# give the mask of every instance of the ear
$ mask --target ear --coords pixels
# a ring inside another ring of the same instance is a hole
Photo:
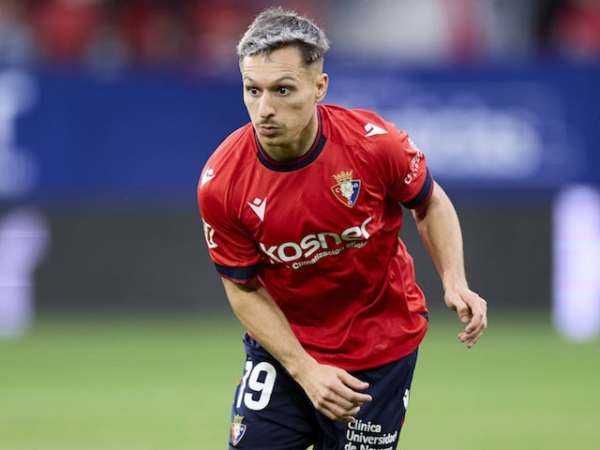
[[[320,102],[326,96],[329,82],[329,78],[327,73],[321,73],[317,76],[316,83],[316,87],[315,98],[316,102]]]

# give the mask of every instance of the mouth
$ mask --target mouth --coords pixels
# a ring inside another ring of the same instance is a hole
[[[258,128],[259,135],[260,134],[267,137],[274,136],[279,133],[280,129],[280,127],[272,125],[260,125],[256,128]]]

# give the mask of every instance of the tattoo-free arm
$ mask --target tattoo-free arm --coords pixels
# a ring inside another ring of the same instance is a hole
[[[455,209],[447,195],[438,184],[434,183],[433,192],[429,200],[412,211],[419,234],[432,259],[441,279],[444,291],[444,299],[447,306],[451,309],[456,311],[461,322],[466,323],[464,331],[459,334],[458,338],[470,348],[478,341],[487,326],[487,304],[479,295],[469,289],[465,274],[462,236],[459,221]]]
[[[266,349],[288,372],[304,390],[317,410],[333,420],[352,421],[362,403],[372,400],[370,396],[355,391],[368,388],[368,384],[361,381],[339,368],[320,364],[304,350],[294,333],[287,319],[279,307],[264,288],[254,279],[246,285],[239,285],[223,278],[225,290],[233,311],[250,335]]]
[[[293,377],[306,368],[316,363],[314,359],[304,350],[292,330],[286,318],[281,310],[255,279],[251,281],[246,285],[239,285],[223,278],[224,287],[234,313],[251,336],[255,339],[280,362]]]

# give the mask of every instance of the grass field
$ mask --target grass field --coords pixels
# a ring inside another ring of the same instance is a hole
[[[195,319],[101,319],[39,320],[31,335],[21,340],[0,342],[0,450],[218,450],[226,448],[229,405],[242,368],[240,329],[232,317],[216,317]],[[459,329],[448,314],[433,316],[431,331],[421,349],[406,426],[401,437],[400,449],[425,450],[482,450],[596,450],[600,449],[600,342],[578,346],[564,342],[555,335],[547,322],[533,317],[493,319],[487,336],[473,350],[466,350],[454,339]]]

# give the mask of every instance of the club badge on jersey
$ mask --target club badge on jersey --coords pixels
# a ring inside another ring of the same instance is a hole
[[[333,175],[337,185],[332,186],[331,189],[336,198],[346,206],[352,208],[355,204],[359,196],[361,185],[361,181],[358,179],[353,179],[352,169],[348,171],[342,171],[337,174]]]
[[[244,416],[235,415],[232,422],[230,432],[230,437],[231,443],[234,447],[237,446],[243,437],[247,428],[245,424],[242,423]]]

